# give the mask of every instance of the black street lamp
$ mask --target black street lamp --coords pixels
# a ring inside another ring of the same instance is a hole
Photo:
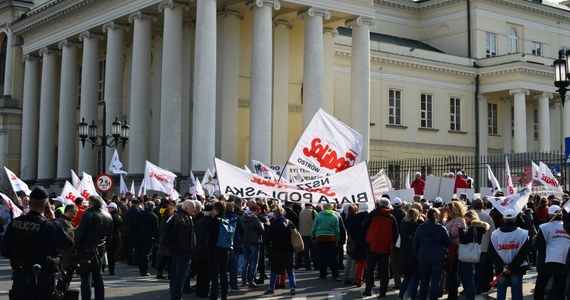
[[[554,60],[553,64],[554,68],[555,76],[555,80],[554,85],[559,89],[556,91],[560,94],[561,102],[562,106],[564,106],[566,91],[567,93],[567,88],[570,84],[570,75],[569,70],[570,72],[570,65],[569,67],[570,62],[569,58],[570,54],[570,50],[560,49],[558,53],[559,57],[558,59]]]
[[[78,125],[78,134],[83,148],[85,147],[85,143],[88,142],[92,145],[92,149],[102,150],[101,173],[105,173],[106,155],[105,147],[118,147],[120,144],[124,150],[129,138],[130,128],[126,120],[122,125],[117,116],[112,124],[111,136],[106,134],[106,105],[103,101],[104,110],[103,119],[103,135],[98,135],[98,127],[93,119],[91,125],[87,124],[82,116],[82,120]]]

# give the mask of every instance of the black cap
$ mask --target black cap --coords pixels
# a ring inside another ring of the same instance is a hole
[[[23,191],[19,191],[15,193],[18,195],[16,196],[20,197],[27,196],[25,192]]]
[[[49,195],[46,189],[42,186],[36,186],[31,192],[29,196],[32,199],[42,200],[48,198],[49,196]]]

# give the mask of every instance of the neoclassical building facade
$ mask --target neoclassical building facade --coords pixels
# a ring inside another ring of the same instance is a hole
[[[134,177],[142,175],[145,159],[185,176],[192,170],[200,172],[212,167],[214,155],[239,167],[255,159],[268,164],[283,165],[313,114],[321,107],[361,133],[365,139],[363,158],[369,160],[563,150],[562,138],[570,135],[570,106],[562,106],[554,87],[552,64],[560,48],[570,48],[570,10],[565,6],[544,1],[508,0],[254,0],[83,0],[9,1],[0,9],[1,69],[4,95],[0,115],[0,159],[25,180],[51,183],[70,178],[70,169],[98,175],[102,156],[88,145],[81,147],[76,126],[82,119],[102,125],[105,113],[108,132],[115,117],[128,120],[131,132],[127,146],[119,151],[125,169]],[[107,148],[106,166],[114,149]]]

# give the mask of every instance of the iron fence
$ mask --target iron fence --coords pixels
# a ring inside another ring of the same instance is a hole
[[[478,192],[479,187],[489,187],[491,186],[487,178],[487,164],[489,165],[502,187],[506,186],[505,179],[506,158],[508,158],[509,165],[513,182],[515,186],[525,186],[531,179],[532,168],[531,161],[533,161],[537,164],[541,161],[550,167],[553,173],[559,177],[559,181],[562,185],[566,181],[565,154],[558,152],[535,152],[531,153],[492,154],[480,156],[453,156],[410,159],[375,161],[371,161],[368,163],[370,175],[375,175],[380,169],[384,169],[390,178],[395,189],[400,189],[404,188],[406,175],[410,172],[410,180],[413,181],[415,172],[421,172],[424,178],[428,175],[441,176],[445,173],[453,172],[454,174],[461,170],[474,179],[473,186]]]

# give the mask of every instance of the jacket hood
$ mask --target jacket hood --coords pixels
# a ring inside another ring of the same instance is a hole
[[[391,212],[389,208],[387,208],[381,207],[383,208],[379,208],[377,209],[380,214],[387,216],[391,214]]]
[[[491,227],[490,226],[488,223],[478,220],[473,220],[470,225],[475,227],[478,228],[485,228],[483,229],[487,230]]]

